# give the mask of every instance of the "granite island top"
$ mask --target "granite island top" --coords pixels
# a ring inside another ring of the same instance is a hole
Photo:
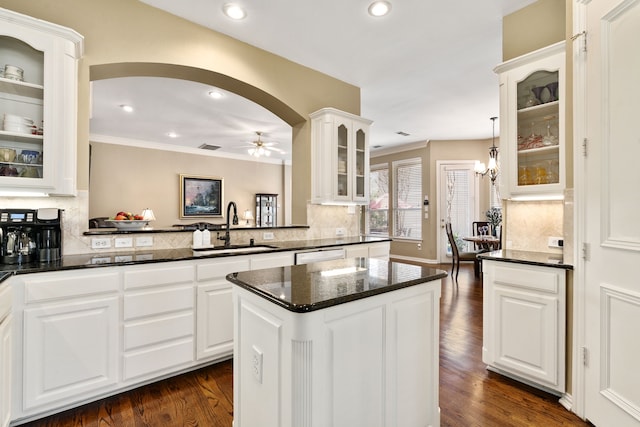
[[[250,255],[251,251],[243,252],[225,253],[201,255],[196,253],[190,248],[175,248],[177,249],[154,250],[142,250],[127,252],[96,252],[78,255],[66,255],[57,261],[45,263],[36,262],[23,264],[0,264],[0,282],[13,274],[24,274],[53,271],[112,266],[177,261],[210,258],[217,258],[233,256]],[[289,241],[269,241],[256,244],[256,246],[265,245],[270,247],[257,253],[261,254],[288,251],[300,251],[343,246],[390,241],[390,238],[365,236],[353,236],[338,238],[316,239]],[[220,245],[215,249],[224,247]]]
[[[538,252],[515,250],[504,249],[495,251],[480,253],[477,257],[484,260],[490,260],[507,262],[552,267],[573,270],[573,266],[569,264],[565,264],[562,254],[555,254]]]
[[[427,282],[447,277],[447,272],[427,267],[391,261],[381,258],[352,258],[346,259],[249,271],[229,274],[227,280],[274,303],[290,311],[302,313],[309,312]]]

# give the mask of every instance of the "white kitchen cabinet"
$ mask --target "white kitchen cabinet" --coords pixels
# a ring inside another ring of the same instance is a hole
[[[565,104],[566,97],[565,74],[565,42],[563,41],[503,63],[495,68],[500,80],[500,149],[499,165],[501,170],[500,179],[500,193],[502,198],[520,198],[530,196],[551,198],[561,196],[565,187]]]
[[[367,204],[369,196],[369,131],[372,121],[332,108],[325,108],[311,114],[312,178],[312,203],[320,204],[325,203],[348,203]]]
[[[380,258],[389,258],[390,242],[381,242],[377,243],[373,243],[352,245],[348,245],[344,247],[346,253],[345,257],[348,258],[357,257]]]
[[[194,267],[190,261],[151,266],[145,265],[132,267],[125,270],[123,277],[124,288],[123,303],[123,356],[122,381],[126,383],[133,380],[137,381],[178,370],[191,365],[194,360]]]
[[[566,271],[560,268],[483,260],[484,287],[483,308],[483,362],[498,372],[546,390],[561,393],[565,392]]]
[[[14,312],[17,318],[22,320],[17,326],[15,357],[16,367],[13,372],[17,377],[13,384],[18,386],[13,396],[16,400],[13,406],[15,417],[55,407],[66,401],[88,399],[116,386],[118,379],[119,329],[119,276],[111,270],[102,269],[98,271],[71,271],[22,275],[16,277],[17,283],[13,285],[16,294]]]
[[[23,69],[23,81],[0,76],[0,111],[6,115],[0,125],[0,148],[9,149],[0,155],[0,189],[5,191],[76,195],[77,103],[77,61],[81,57],[83,48],[83,37],[73,30],[0,8],[0,55],[3,59],[2,67],[7,63]],[[33,122],[34,129],[7,125],[7,114],[18,120],[26,117]]]
[[[226,280],[226,275],[235,272],[250,270],[251,260],[249,256],[205,260],[198,262],[196,269],[197,297],[197,324],[196,328],[197,342],[196,356],[197,360],[222,358],[229,357],[233,354],[233,319],[232,284]]]
[[[440,280],[393,291],[311,312],[299,313],[289,311],[239,286],[233,288],[236,324],[234,364],[234,423],[235,427],[254,426],[276,426],[287,427],[310,426],[440,426],[438,402],[438,324]]]
[[[0,284],[0,427],[7,427],[11,419],[12,387],[11,381],[12,377],[11,373],[12,367],[12,325],[11,302],[11,289],[7,282],[4,285]]]

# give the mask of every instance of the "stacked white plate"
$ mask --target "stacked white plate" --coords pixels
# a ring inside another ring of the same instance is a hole
[[[3,77],[11,80],[22,81],[23,81],[23,71],[24,70],[19,67],[13,65],[7,64],[4,68],[4,73]]]
[[[3,123],[3,129],[6,131],[19,133],[32,134],[34,129],[36,128],[32,119],[11,114],[5,113]]]

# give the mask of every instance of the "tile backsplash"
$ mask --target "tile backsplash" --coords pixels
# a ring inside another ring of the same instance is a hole
[[[563,250],[559,248],[548,248],[548,237],[564,237],[564,204],[563,200],[553,201],[508,201],[504,204],[506,211],[503,216],[507,219],[504,225],[506,249],[562,254]]]
[[[252,238],[258,243],[262,242],[269,243],[263,239],[265,230],[271,232],[275,235],[273,241],[288,241],[336,237],[336,228],[343,228],[345,232],[344,236],[359,236],[359,215],[360,209],[356,208],[354,213],[350,213],[349,208],[345,206],[328,206],[307,204],[307,221],[310,228],[292,229],[284,229],[234,230],[232,236],[233,242],[239,244],[246,244]],[[37,197],[33,198],[3,197],[2,208],[18,208],[33,209],[50,207],[63,209],[63,255],[126,251],[131,251],[131,248],[116,249],[112,247],[107,250],[91,249],[91,237],[83,234],[88,228],[88,191],[79,191],[77,197]],[[167,232],[169,233],[152,233],[153,245],[151,249],[166,249],[190,247],[192,240],[191,233]],[[151,248],[145,247],[141,250],[148,250]],[[211,238],[215,239],[214,232]]]

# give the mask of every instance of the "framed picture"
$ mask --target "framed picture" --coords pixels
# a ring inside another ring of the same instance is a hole
[[[180,174],[180,218],[187,218],[212,217],[221,217],[223,214],[223,179],[219,177],[193,176]]]

